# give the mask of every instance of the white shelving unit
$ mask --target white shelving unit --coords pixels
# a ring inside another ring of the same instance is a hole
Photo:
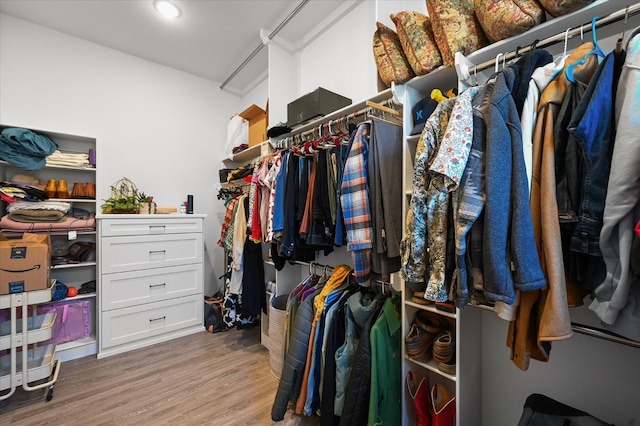
[[[0,351],[9,351],[4,355],[0,356],[0,392],[8,391],[0,395],[0,400],[9,399],[20,386],[27,391],[32,391],[48,387],[47,400],[53,398],[53,386],[57,380],[60,367],[60,359],[55,358],[57,345],[53,344],[38,346],[38,343],[50,339],[52,334],[52,330],[56,317],[55,313],[29,316],[28,311],[29,306],[47,302],[52,298],[53,286],[48,289],[0,296],[0,309],[10,309],[10,320],[0,323]],[[29,383],[43,380],[49,378],[46,382],[33,385]],[[22,316],[18,318],[19,310]]]
[[[67,181],[68,190],[71,191],[75,182],[97,184],[96,167],[78,167],[51,165],[46,165],[41,169],[33,171],[26,171],[6,161],[0,160],[0,180],[10,181],[15,174],[26,174],[36,176],[42,183],[52,179],[59,180],[63,179]],[[97,353],[96,303],[96,293],[91,293],[68,299],[69,300],[86,299],[90,300],[91,322],[91,336],[72,342],[58,345],[56,355],[60,360],[65,361]],[[96,279],[97,264],[95,260],[81,263],[72,263],[52,266],[50,272],[51,277],[59,280],[68,286],[73,286],[79,289],[83,283]],[[90,148],[96,150],[97,142],[95,138],[29,128],[37,133],[46,135],[57,144],[61,152],[78,153],[88,153]],[[85,241],[96,243],[96,234],[95,227],[88,229],[57,231],[47,231],[51,237],[53,247],[69,246],[78,241]],[[52,201],[62,201],[70,203],[75,207],[83,209],[95,214],[97,210],[97,204],[96,199],[75,198],[51,198]],[[23,233],[4,229],[0,231],[8,238],[20,237]],[[0,216],[6,214],[6,202],[0,202]],[[7,127],[24,127],[5,124],[0,124],[0,131]],[[49,302],[50,298],[42,302]],[[98,254],[96,249],[96,260]]]

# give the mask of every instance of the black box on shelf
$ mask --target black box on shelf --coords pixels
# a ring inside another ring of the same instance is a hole
[[[287,109],[287,126],[291,127],[300,124],[304,123],[316,117],[323,116],[352,104],[352,100],[350,99],[322,88],[318,88],[312,92],[302,96],[288,104]]]

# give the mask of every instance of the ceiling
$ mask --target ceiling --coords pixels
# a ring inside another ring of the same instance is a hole
[[[221,83],[225,81],[244,60],[261,44],[260,30],[265,28],[267,36],[294,11],[299,4],[305,3],[290,21],[276,35],[294,46],[300,46],[313,28],[340,8],[344,1],[338,0],[172,0],[181,10],[181,16],[176,19],[163,18],[153,7],[153,0],[0,0],[0,12],[56,30],[198,76]],[[230,92],[242,95],[252,88],[267,71],[267,49],[263,48],[224,88]]]

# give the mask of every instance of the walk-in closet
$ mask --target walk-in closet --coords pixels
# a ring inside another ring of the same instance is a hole
[[[640,345],[640,3],[624,0],[124,0],[120,1],[0,0],[0,425],[161,425],[440,426],[637,425],[640,421],[640,371],[635,367]]]

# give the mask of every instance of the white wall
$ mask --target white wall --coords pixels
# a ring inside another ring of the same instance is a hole
[[[236,112],[240,112],[248,107],[253,104],[265,109],[267,105],[268,95],[269,76],[265,73],[260,82],[248,93],[242,97],[240,109],[240,110]]]
[[[97,138],[97,196],[99,201],[109,196],[109,186],[124,175],[132,179],[141,190],[154,197],[159,206],[175,206],[189,194],[194,194],[195,212],[208,214],[205,224],[206,255],[205,260],[205,293],[209,293],[220,284],[216,278],[223,273],[221,250],[215,244],[224,215],[223,206],[216,198],[215,184],[219,182],[218,171],[226,135],[228,117],[241,108],[240,99],[218,89],[219,84],[108,48],[5,15],[0,15],[0,123]]]
[[[360,2],[348,13],[301,51],[299,57],[299,96],[303,95],[321,87],[352,99],[355,104],[373,96],[377,91],[377,73],[372,51],[372,37],[375,30],[375,2],[366,0]]]
[[[543,394],[618,426],[631,426],[640,424],[640,371],[637,366],[639,349],[575,333],[570,339],[553,343],[549,361],[545,363],[532,360],[528,371],[520,371],[509,359],[509,350],[506,346],[507,323],[490,312],[483,312],[482,351],[483,364],[482,375],[483,425],[500,426],[512,426],[517,424],[526,398],[533,393]]]

